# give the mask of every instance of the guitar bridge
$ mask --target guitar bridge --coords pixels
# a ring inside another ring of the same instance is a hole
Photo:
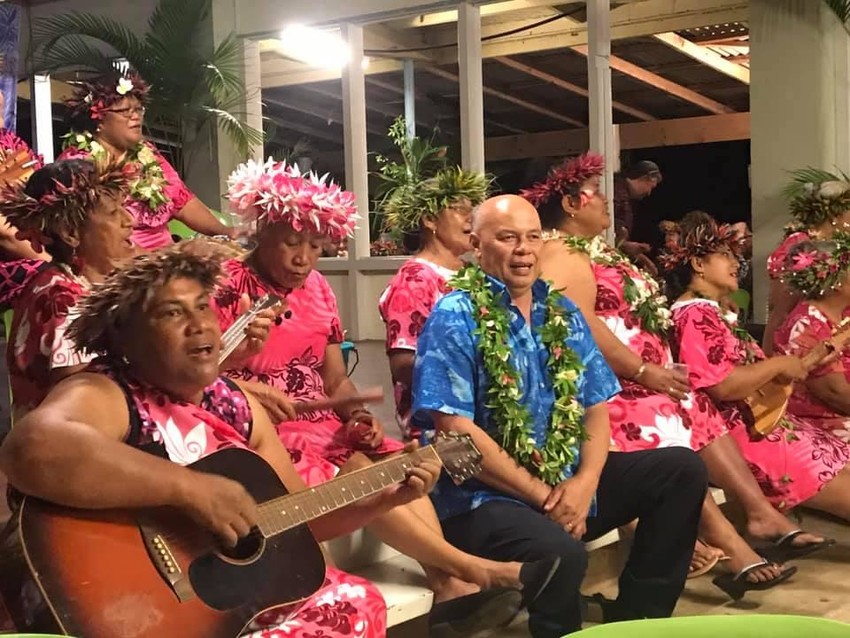
[[[169,585],[181,602],[186,602],[196,596],[189,581],[171,551],[165,538],[146,525],[139,525],[145,546],[152,561],[162,577]]]

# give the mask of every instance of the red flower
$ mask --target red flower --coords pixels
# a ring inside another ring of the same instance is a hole
[[[552,354],[555,359],[560,359],[562,352],[563,352],[561,347],[559,346],[554,346],[552,350]]]
[[[480,307],[479,312],[480,316],[484,317],[485,316],[489,313],[489,310],[485,307],[481,306],[483,307]]]
[[[511,384],[513,380],[509,374],[505,373],[502,376],[501,380],[501,384],[503,385],[507,385]]]

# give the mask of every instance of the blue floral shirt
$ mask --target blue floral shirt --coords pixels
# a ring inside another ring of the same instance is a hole
[[[413,411],[421,416],[429,411],[469,418],[499,442],[499,435],[485,406],[487,382],[483,359],[478,350],[478,338],[472,334],[476,326],[468,293],[456,291],[443,297],[433,309],[418,340],[413,380]],[[533,418],[532,433],[538,446],[544,443],[555,398],[547,367],[548,352],[537,331],[545,323],[548,285],[540,279],[534,284],[530,326],[512,303],[503,283],[489,276],[488,283],[498,299],[511,314],[509,338],[512,364],[519,373],[521,401]],[[566,345],[576,352],[585,367],[578,381],[578,400],[585,409],[606,401],[620,391],[619,382],[596,345],[585,319],[574,303],[562,296],[560,302],[568,312],[569,336]],[[431,495],[439,516],[443,519],[469,511],[492,499],[516,500],[475,479],[469,480],[459,487],[454,485],[444,473]],[[576,467],[564,467],[563,478],[571,477]]]

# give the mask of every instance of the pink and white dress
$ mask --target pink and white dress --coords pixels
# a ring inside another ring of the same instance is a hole
[[[818,426],[816,421],[787,413],[788,428],[779,427],[765,437],[751,432],[752,414],[743,402],[725,402],[718,405],[733,437],[766,497],[780,510],[790,509],[814,496],[850,462],[850,452],[846,443]],[[722,382],[739,366],[763,360],[765,356],[756,342],[741,338],[732,331],[738,319],[732,312],[727,317],[715,301],[696,299],[673,304],[676,343],[679,361],[689,366],[690,381],[697,394],[705,395],[705,390]]]
[[[327,280],[315,270],[310,273],[302,287],[294,290],[278,288],[264,281],[244,262],[230,259],[224,265],[226,280],[216,293],[215,302],[222,330],[230,326],[237,317],[240,296],[245,293],[254,301],[269,292],[286,299],[292,316],[271,327],[268,339],[262,351],[245,362],[240,368],[228,371],[230,377],[269,384],[296,401],[309,401],[327,398],[321,373],[326,349],[329,344],[340,344],[344,339],[335,296]],[[340,417],[333,410],[320,410],[302,414],[298,420],[277,423],[278,435],[286,447],[291,450],[296,469],[308,485],[316,485],[333,478],[355,451],[348,440]],[[385,438],[381,447],[376,450],[378,454],[402,450],[401,441]]]
[[[159,163],[166,181],[165,193],[169,200],[155,209],[151,209],[147,202],[128,197],[124,202],[125,206],[135,220],[132,239],[135,244],[146,250],[151,250],[165,246],[171,245],[173,241],[167,224],[195,197],[182,180],[175,169],[157,149],[154,145],[148,142],[143,142],[153,153]],[[88,159],[91,154],[73,147],[67,147],[57,159]]]
[[[392,278],[380,296],[378,304],[379,311],[386,326],[386,350],[388,355],[394,350],[416,351],[418,338],[432,309],[438,300],[450,290],[447,283],[456,272],[421,258],[416,257],[407,261]],[[420,433],[419,429],[411,426],[411,388],[397,381],[394,386],[397,421],[406,439],[417,439]]]
[[[51,264],[30,278],[21,294],[15,300],[13,306],[14,313],[6,353],[6,358],[13,398],[13,419],[17,420],[41,403],[51,388],[51,373],[57,369],[84,365],[92,359],[87,353],[77,352],[74,344],[67,335],[67,329],[77,314],[77,300],[88,293],[88,282],[74,275],[68,269]]]
[[[837,326],[815,306],[807,301],[801,301],[791,311],[774,336],[774,344],[777,354],[804,355],[821,342],[830,338]],[[850,442],[850,416],[838,412],[821,401],[808,390],[805,383],[796,383],[789,403],[788,412],[794,416],[811,420],[820,427],[830,431],[845,442]],[[810,378],[816,378],[834,374],[843,374],[850,384],[850,351],[844,350],[836,360],[813,369],[809,374]],[[850,309],[847,309],[844,316],[850,316]]]
[[[699,393],[693,393],[679,403],[667,395],[659,393],[631,380],[620,377],[622,391],[608,402],[612,441],[618,450],[628,452],[668,447],[688,447],[697,452],[727,431],[726,425],[711,401]],[[620,341],[646,362],[664,366],[674,361],[665,338],[645,329],[631,304],[625,298],[626,284],[644,283],[649,276],[626,259],[612,265],[592,258],[592,266],[597,285],[596,313]]]
[[[92,367],[93,371],[104,373],[115,381],[129,399],[130,421],[126,442],[143,450],[163,456],[180,465],[187,465],[221,449],[235,447],[249,449],[253,419],[247,399],[230,379],[220,378],[206,389],[200,405],[174,401],[164,393],[142,385],[123,373],[96,362]],[[323,586],[306,600],[266,610],[253,620],[242,638],[380,638],[386,635],[386,605],[378,589],[370,582],[327,565]]]

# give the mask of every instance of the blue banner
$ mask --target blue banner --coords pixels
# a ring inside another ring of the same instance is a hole
[[[0,5],[0,93],[2,93],[3,107],[2,111],[4,128],[14,131],[16,127],[16,117],[20,26],[20,16],[21,6],[5,2]]]

